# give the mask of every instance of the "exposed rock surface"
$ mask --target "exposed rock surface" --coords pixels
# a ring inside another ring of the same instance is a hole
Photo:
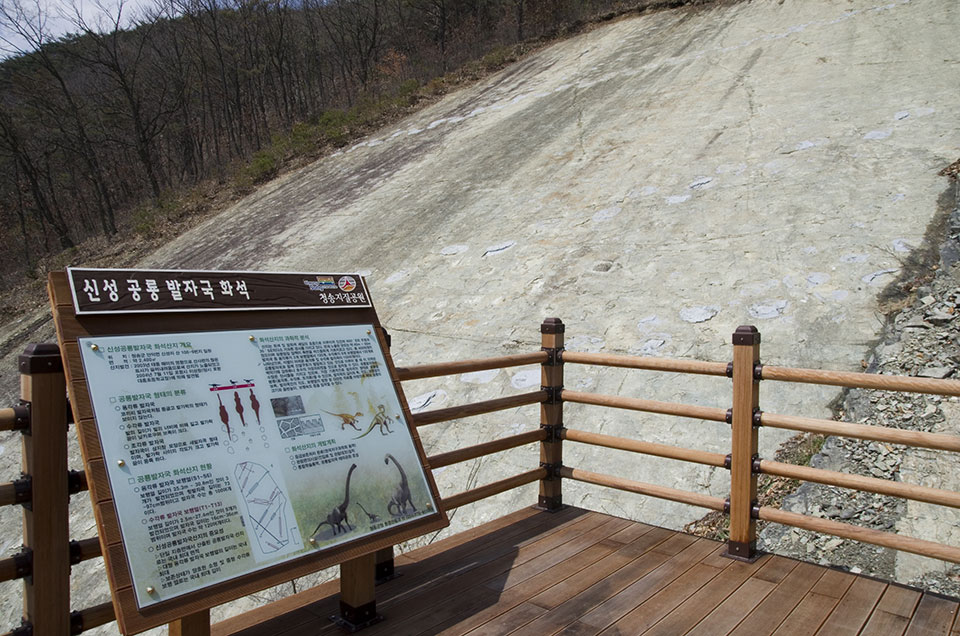
[[[877,373],[936,378],[960,377],[960,265],[957,261],[960,232],[960,211],[954,211],[950,219],[949,235],[941,251],[941,263],[936,278],[915,290],[915,301],[890,320],[869,362],[870,370]],[[946,507],[808,483],[784,500],[783,509],[956,546],[960,545],[960,511]],[[960,567],[919,556],[772,524],[761,533],[760,542],[763,549],[825,564],[831,564],[955,596],[960,595]],[[960,458],[953,452],[935,451],[871,441],[831,437],[810,463],[814,467],[960,492]],[[854,390],[847,392],[843,405],[844,420],[893,428],[960,435],[960,398]]]

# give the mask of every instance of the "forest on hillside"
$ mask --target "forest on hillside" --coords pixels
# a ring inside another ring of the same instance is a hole
[[[164,206],[165,198],[208,179],[221,180],[244,172],[253,183],[270,177],[276,170],[277,157],[264,151],[281,136],[311,147],[342,144],[362,113],[381,104],[410,99],[448,72],[474,60],[496,61],[504,49],[636,4],[604,0],[160,0],[131,19],[122,2],[111,10],[103,3],[95,20],[73,9],[59,10],[72,26],[70,35],[54,39],[45,29],[47,15],[38,12],[41,3],[28,0],[0,0],[0,31],[18,35],[4,42],[9,56],[0,63],[0,225],[8,249],[0,253],[0,288],[9,286],[31,271],[39,257],[63,251],[90,237],[129,228],[139,209]]]

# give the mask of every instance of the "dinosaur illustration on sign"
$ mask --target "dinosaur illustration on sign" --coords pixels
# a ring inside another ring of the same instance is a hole
[[[374,417],[368,428],[359,436],[353,439],[359,439],[369,434],[376,426],[380,426],[380,431],[382,435],[387,435],[393,432],[389,427],[390,419],[386,414],[384,405],[380,404]]]
[[[390,454],[386,454],[385,459],[385,464],[389,464],[392,459],[400,474],[401,480],[394,494],[388,503],[387,508],[391,515],[396,516],[401,516],[405,514],[407,505],[411,507],[413,512],[418,512],[412,501],[411,493],[405,472],[394,456]]]
[[[347,513],[347,508],[349,504],[350,484],[353,472],[357,468],[357,464],[353,463],[350,468],[346,480],[344,501],[332,509],[325,519],[318,524],[311,536],[316,536],[321,526],[325,524],[330,526],[334,535],[336,535],[341,532],[346,532],[353,529],[349,523]],[[343,528],[346,524],[346,529]]]

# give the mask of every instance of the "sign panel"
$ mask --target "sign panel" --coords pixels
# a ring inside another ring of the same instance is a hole
[[[241,575],[436,515],[435,501],[372,324],[355,324],[166,334],[80,337],[78,343],[137,603],[141,609]]]
[[[159,270],[121,270],[68,268],[68,277],[76,315],[133,313],[299,309],[362,308],[372,306],[365,282],[359,274],[324,274]]]

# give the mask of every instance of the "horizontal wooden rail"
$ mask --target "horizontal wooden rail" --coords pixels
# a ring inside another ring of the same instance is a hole
[[[444,498],[442,502],[444,509],[449,510],[486,498],[490,497],[523,485],[537,481],[546,477],[549,472],[544,468],[538,468],[518,475]]]
[[[78,634],[106,624],[116,620],[114,608],[111,602],[107,602],[81,610],[72,612],[71,617],[71,634]]]
[[[102,553],[99,538],[95,536],[77,541],[72,545],[76,545],[76,554],[72,552],[71,556],[75,563],[81,562],[102,556]]]
[[[17,427],[17,414],[13,408],[2,408],[0,411],[0,431],[6,431],[15,430]]]
[[[542,364],[548,360],[548,353],[541,351],[529,353],[478,359],[396,368],[398,378],[403,381],[427,378],[448,375],[534,364]]]
[[[943,434],[904,430],[891,428],[793,416],[778,415],[764,412],[761,416],[761,424],[770,427],[822,434],[840,436],[907,445],[924,448],[960,452],[960,437]]]
[[[414,426],[422,426],[440,422],[463,418],[541,402],[548,398],[547,391],[534,391],[512,396],[441,409],[432,410],[412,415]]]
[[[758,465],[761,473],[801,480],[904,498],[929,503],[960,508],[960,493],[939,489],[832,471],[765,460],[761,460]]]
[[[17,562],[17,557],[10,557],[6,558],[0,559],[0,582],[3,582],[17,579],[21,577]]]
[[[565,440],[616,449],[720,467],[725,467],[725,456],[719,453],[681,448],[656,443],[640,441],[570,429],[563,429],[561,435]]]
[[[580,352],[564,351],[561,357],[564,363],[573,363],[661,371],[716,376],[726,376],[728,363],[723,363],[639,356],[616,355]]]
[[[945,545],[929,541],[861,527],[836,521],[789,512],[767,507],[760,507],[758,519],[859,541],[960,564],[960,548]]]
[[[763,365],[761,378],[765,380],[818,384],[854,388],[923,393],[951,396],[960,396],[960,380],[950,380],[886,375],[851,372],[843,372],[770,366]]]
[[[565,478],[640,494],[720,511],[724,510],[724,500],[720,498],[631,480],[567,467],[562,467],[559,474]]]
[[[541,428],[516,435],[428,457],[428,463],[432,469],[438,468],[503,451],[546,439],[547,431]]]
[[[722,422],[726,422],[726,409],[698,406],[641,399],[579,392],[564,389],[561,393],[563,401],[663,414]]]
[[[0,483],[0,506],[14,505],[20,502],[18,495],[18,487],[14,482]]]

